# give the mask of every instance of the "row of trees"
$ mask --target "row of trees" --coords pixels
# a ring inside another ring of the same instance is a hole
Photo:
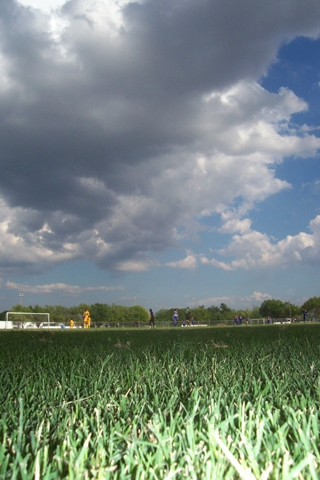
[[[270,316],[273,318],[283,318],[287,317],[294,318],[298,318],[302,315],[304,310],[306,310],[309,317],[314,318],[312,317],[319,318],[320,316],[320,297],[312,297],[309,299],[300,306],[297,306],[288,302],[283,302],[280,300],[273,300],[273,299],[264,301],[260,307],[259,311],[262,317]]]
[[[312,297],[302,305],[298,306],[289,302],[284,302],[280,300],[270,299],[263,302],[260,307],[255,306],[251,309],[233,309],[228,307],[225,303],[221,303],[220,307],[214,306],[207,308],[203,306],[195,307],[192,311],[194,318],[201,323],[216,321],[223,323],[225,321],[233,319],[235,315],[242,315],[244,319],[247,317],[253,319],[270,317],[276,319],[293,318],[301,319],[303,315],[303,311],[307,310],[308,314],[308,318],[320,318],[320,297]],[[157,312],[156,319],[162,321],[166,319],[171,318],[173,309],[166,310],[164,309]],[[181,320],[184,318],[186,308],[179,311]]]
[[[265,300],[260,307],[256,306],[251,309],[242,309],[236,310],[228,307],[225,303],[221,303],[219,307],[213,306],[207,308],[200,306],[193,308],[192,314],[198,323],[206,323],[212,321],[217,321],[222,323],[228,320],[232,320],[236,314],[242,314],[243,317],[258,318],[270,316],[272,318],[301,318],[304,310],[307,310],[309,318],[320,317],[320,297],[312,297],[300,306],[295,305],[291,303],[273,299]],[[138,306],[127,307],[113,304],[112,305],[96,303],[92,305],[84,304],[68,308],[61,306],[48,306],[40,307],[39,305],[26,307],[19,305],[12,306],[12,311],[20,311],[34,313],[40,313],[44,312],[49,313],[52,321],[66,323],[72,318],[76,322],[82,322],[82,313],[87,307],[91,314],[92,323],[120,323],[124,322],[139,323],[144,323],[149,321],[149,313],[144,307]],[[162,309],[155,313],[156,322],[165,322],[171,320],[174,308],[169,309]],[[185,319],[185,307],[179,310],[180,319]]]
[[[17,312],[40,313],[49,313],[51,321],[55,322],[68,324],[71,318],[77,323],[82,323],[82,314],[86,308],[89,310],[92,323],[114,323],[129,322],[133,323],[142,322],[147,322],[149,319],[149,313],[143,306],[134,306],[128,307],[112,304],[112,305],[96,303],[92,305],[86,304],[81,304],[70,308],[58,305],[54,306],[45,305],[43,308],[38,305],[25,307],[26,306],[16,305],[12,307],[11,311]]]

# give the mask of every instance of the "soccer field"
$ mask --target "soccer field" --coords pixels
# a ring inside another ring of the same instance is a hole
[[[110,329],[102,331],[0,331],[1,380],[0,395],[0,479],[186,479],[318,479],[318,466],[320,459],[319,423],[320,391],[320,324],[279,326],[160,329]]]

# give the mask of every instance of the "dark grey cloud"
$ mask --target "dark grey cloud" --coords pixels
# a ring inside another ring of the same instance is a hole
[[[221,92],[242,81],[254,81],[266,72],[282,43],[298,35],[316,35],[320,29],[320,3],[316,0],[273,0],[269,2],[227,0],[205,1],[149,0],[139,3],[129,3],[122,7],[122,25],[113,31],[96,10],[109,2],[97,4],[71,0],[60,11],[60,21],[65,23],[63,28],[53,32],[48,16],[38,11],[23,7],[13,0],[2,0],[0,7],[0,162],[1,167],[0,194],[11,211],[7,231],[41,247],[59,252],[66,243],[74,245],[75,255],[95,259],[101,264],[112,267],[135,256],[142,258],[146,252],[159,251],[179,243],[175,228],[181,228],[208,205],[189,206],[185,199],[176,195],[175,186],[195,188],[194,162],[198,155],[211,155],[228,142],[213,132],[219,119],[228,123],[221,112],[210,111],[203,99],[212,92]]]

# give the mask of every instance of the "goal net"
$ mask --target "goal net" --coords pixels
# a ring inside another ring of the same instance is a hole
[[[42,313],[20,312],[7,312],[5,320],[5,328],[37,328],[41,323],[45,323],[50,326],[50,313]]]

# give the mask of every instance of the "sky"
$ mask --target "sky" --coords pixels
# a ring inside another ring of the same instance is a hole
[[[0,9],[0,311],[10,310],[13,305],[72,305],[101,303],[143,306],[157,311],[162,308],[226,304],[233,308],[250,308],[272,298],[300,305],[312,296],[319,296],[320,250],[320,2],[316,0],[137,0],[20,0],[1,0]]]

